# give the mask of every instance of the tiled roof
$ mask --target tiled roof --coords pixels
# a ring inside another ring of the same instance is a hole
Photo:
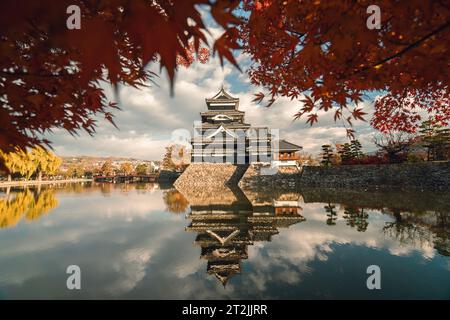
[[[295,144],[289,142],[285,140],[280,140],[278,141],[279,145],[279,151],[298,151],[304,148]]]

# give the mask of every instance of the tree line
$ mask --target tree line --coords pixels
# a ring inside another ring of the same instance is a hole
[[[69,165],[65,171],[59,173],[63,176],[67,178],[90,178],[97,175],[107,176],[122,175],[145,175],[158,172],[158,168],[152,167],[145,163],[141,163],[136,165],[130,162],[126,162],[122,163],[118,166],[114,164],[112,160],[107,160],[101,164],[102,165],[97,166],[80,163]]]
[[[3,160],[7,170],[3,171],[3,175],[7,175],[7,180],[11,182],[13,178],[22,178],[26,180],[33,178],[40,181],[44,177],[60,177],[68,179],[75,178],[89,178],[95,175],[103,175],[107,176],[116,175],[129,175],[133,174],[140,175],[144,175],[155,172],[155,168],[151,168],[145,163],[134,165],[130,162],[121,163],[119,166],[115,166],[111,160],[107,160],[100,166],[96,167],[82,163],[73,164],[62,169],[62,159],[51,152],[38,146],[27,151],[17,148],[15,152],[7,153],[0,151],[0,156]]]
[[[375,154],[368,155],[363,153],[361,143],[356,139],[351,140],[350,142],[333,146],[329,144],[322,145],[322,151],[320,154],[320,162],[321,166],[363,164],[382,164],[408,162],[437,161],[450,161],[450,128],[441,126],[436,124],[431,121],[424,121],[420,126],[418,134],[414,135],[405,133],[400,131],[376,134],[373,138],[373,143],[377,146],[378,150]]]
[[[131,162],[127,162],[121,163],[117,168],[111,160],[106,160],[100,168],[94,170],[94,174],[100,174],[105,176],[122,175],[145,175],[151,173],[156,173],[155,168],[150,168],[147,164],[143,163],[137,164],[135,167]]]
[[[56,174],[62,163],[62,159],[51,152],[41,147],[38,146],[26,151],[16,148],[15,152],[6,153],[0,150],[0,157],[4,162],[7,171],[8,181],[11,181],[13,177],[21,177],[27,180],[34,176],[38,180],[42,180],[42,175],[52,175]]]

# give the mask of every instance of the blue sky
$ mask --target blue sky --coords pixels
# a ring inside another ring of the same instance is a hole
[[[326,114],[319,112],[319,123],[311,127],[305,124],[305,120],[293,121],[293,116],[301,106],[301,102],[282,98],[269,108],[252,103],[253,94],[264,90],[250,84],[250,80],[245,72],[241,73],[227,61],[222,68],[217,57],[212,57],[207,64],[193,63],[188,69],[181,67],[176,76],[175,95],[170,97],[169,82],[164,72],[155,80],[158,86],[151,84],[149,88],[139,89],[124,86],[119,89],[119,104],[122,110],[115,112],[115,121],[119,130],[103,119],[99,118],[97,131],[93,138],[84,132],[75,138],[63,130],[54,130],[54,133],[45,136],[52,141],[55,153],[65,156],[85,155],[106,156],[120,156],[151,160],[157,160],[162,158],[165,146],[170,144],[172,132],[177,129],[185,129],[192,130],[193,122],[200,119],[199,112],[206,110],[205,98],[211,97],[223,86],[232,95],[240,98],[240,109],[246,112],[246,122],[255,125],[264,125],[274,129],[279,129],[281,137],[304,147],[305,152],[317,154],[321,145],[347,141],[345,130],[341,124],[334,122],[332,113]],[[371,139],[374,132],[367,123],[359,121],[354,124],[356,136],[362,143],[365,150],[370,151],[374,149]],[[247,55],[237,52],[236,57],[239,64],[244,70],[251,63]],[[373,109],[373,95],[369,95],[363,104],[369,120]],[[205,20],[213,36],[218,37],[222,31],[205,15]],[[115,98],[110,87],[106,85],[104,87],[109,97],[114,101]],[[148,67],[153,71],[159,73],[159,66],[153,65]]]

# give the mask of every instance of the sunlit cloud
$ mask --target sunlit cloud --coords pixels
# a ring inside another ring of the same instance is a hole
[[[265,90],[250,84],[250,80],[246,72],[241,72],[227,62],[222,67],[218,58],[212,56],[209,62],[205,64],[195,62],[188,68],[180,67],[176,76],[174,96],[171,96],[168,77],[164,72],[160,74],[156,65],[150,66],[150,70],[160,75],[152,80],[157,84],[149,83],[145,88],[120,87],[117,97],[108,85],[102,84],[109,99],[116,101],[122,110],[114,112],[117,128],[104,119],[98,118],[98,128],[94,137],[84,133],[74,137],[63,130],[56,130],[46,136],[53,144],[56,153],[67,156],[73,155],[120,156],[149,160],[157,160],[163,157],[164,149],[170,142],[172,131],[180,128],[192,130],[193,122],[199,120],[199,113],[206,110],[205,99],[214,95],[223,85],[230,94],[240,98],[240,109],[246,112],[246,122],[253,124],[280,130],[281,137],[303,146],[305,151],[316,154],[320,151],[320,145],[348,141],[343,123],[334,121],[332,112],[319,111],[319,123],[311,127],[305,123],[305,118],[293,122],[293,117],[302,105],[302,101],[280,98],[269,109],[252,102],[255,93]],[[371,137],[373,131],[367,122],[357,121],[353,126],[366,151],[374,150]],[[249,66],[250,60],[248,54],[237,54],[237,60],[244,71]],[[372,101],[362,102],[369,119],[373,110]],[[212,27],[208,40],[221,34],[220,28]]]

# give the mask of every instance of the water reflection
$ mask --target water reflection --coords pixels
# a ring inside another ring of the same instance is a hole
[[[11,187],[0,189],[0,228],[8,228],[15,227],[20,221],[24,219],[28,221],[37,220],[42,216],[50,212],[59,205],[56,195],[57,192],[62,192],[80,194],[99,191],[104,195],[108,196],[115,190],[119,189],[122,193],[126,194],[132,190],[143,191],[156,190],[160,187],[156,184],[122,184],[118,185],[108,184],[96,184],[89,182],[85,183],[56,183],[50,186],[44,185],[21,187]],[[166,210],[173,212],[180,210],[177,212],[184,212],[188,205],[185,200],[173,198],[164,200],[171,205]],[[180,194],[176,190],[166,191],[169,193]]]
[[[442,212],[421,212],[417,213],[409,212],[402,212],[397,209],[391,210],[386,208],[383,212],[391,215],[396,219],[392,222],[387,222],[383,228],[383,232],[388,236],[395,238],[400,244],[416,247],[421,247],[425,245],[431,245],[441,255],[446,256],[450,256],[450,214]]]
[[[247,196],[238,188],[231,188],[223,186],[217,190],[205,190],[201,191],[192,189],[184,190],[184,196],[190,204],[191,210],[188,216],[192,223],[185,230],[197,233],[195,244],[201,248],[201,257],[207,261],[207,273],[212,274],[225,286],[229,279],[234,275],[241,272],[241,261],[248,258],[248,247],[257,242],[264,241],[271,242],[272,236],[280,233],[279,229],[285,228],[305,220],[301,214],[300,193],[290,193],[281,195],[268,201],[262,197],[256,196],[250,192]]]
[[[331,204],[332,203],[328,203],[324,208],[326,212],[327,219],[326,220],[326,224],[330,226],[336,225],[337,215],[336,209],[335,211],[336,206]]]
[[[233,275],[241,272],[241,261],[248,258],[248,247],[259,241],[269,241],[282,229],[306,220],[301,214],[302,208],[300,204],[326,203],[323,207],[325,212],[324,221],[327,226],[335,227],[340,216],[345,221],[347,226],[359,232],[365,232],[369,225],[369,210],[375,210],[387,216],[392,216],[394,221],[385,221],[381,231],[385,236],[395,239],[400,247],[419,248],[433,247],[440,255],[449,256],[450,246],[450,208],[450,193],[414,192],[408,193],[398,190],[359,192],[352,190],[308,189],[298,191],[286,190],[243,190],[223,186],[213,190],[209,189],[205,190],[186,189],[181,191],[178,197],[190,203],[191,211],[188,217],[192,221],[186,230],[197,233],[195,244],[201,247],[201,258],[207,260],[207,273],[214,275],[224,286]]]
[[[360,208],[353,206],[345,206],[344,209],[344,213],[343,218],[347,220],[347,225],[353,228],[357,228],[357,231],[362,232],[366,231],[369,223],[368,222],[369,215],[368,214],[365,210],[364,208]]]
[[[374,298],[425,297],[450,298],[447,279],[450,272],[450,192],[417,192],[411,191],[306,189],[298,190],[244,190],[226,187],[180,190],[155,184],[88,184],[59,185],[37,188],[0,189],[0,298],[172,298],[179,299],[192,298]],[[380,264],[386,278],[382,294],[370,292],[365,287],[365,268],[371,264]],[[79,263],[84,273],[86,286],[81,292],[70,292],[65,289],[66,266]]]
[[[163,199],[166,205],[166,210],[170,212],[178,214],[178,213],[182,213],[186,212],[187,208],[188,208],[189,204],[185,197],[179,192],[175,189],[169,189],[171,190],[167,190],[163,191]]]
[[[9,190],[6,196],[0,199],[0,228],[8,228],[16,226],[18,222],[25,218],[27,220],[37,220],[43,215],[47,213],[58,205],[54,190],[50,189],[40,190],[32,190],[26,189],[21,192],[11,194]]]

